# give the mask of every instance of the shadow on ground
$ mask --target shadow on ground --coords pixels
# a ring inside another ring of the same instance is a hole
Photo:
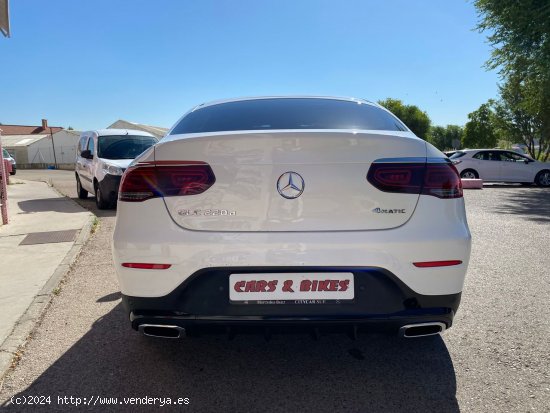
[[[495,210],[499,213],[504,214],[514,214],[523,216],[527,220],[543,223],[550,223],[550,189],[546,188],[534,188],[526,188],[522,190],[514,191],[510,191],[503,193],[502,202],[494,206]]]
[[[81,213],[83,210],[76,205],[66,202],[65,198],[55,197],[57,198],[46,198],[33,200],[19,201],[17,204],[18,206],[24,214],[30,213],[43,212],[47,212],[76,213]]]
[[[163,411],[299,411],[424,412],[428,411],[459,412],[456,397],[456,380],[452,362],[444,342],[439,336],[426,339],[404,340],[393,336],[365,335],[354,341],[343,335],[327,335],[316,341],[307,336],[279,335],[267,341],[258,336],[238,336],[229,342],[225,337],[211,336],[180,340],[165,340],[142,337],[129,328],[127,317],[120,304],[108,314],[95,322],[94,327],[46,370],[19,396],[50,395],[54,402],[47,410],[71,411],[71,406],[57,405],[57,396],[92,397],[172,397],[188,397],[191,405],[177,408],[165,406]],[[13,411],[37,411],[36,406],[12,406]],[[118,405],[116,411],[137,411],[136,406]],[[105,405],[92,410],[105,411]]]
[[[86,199],[82,199],[65,194],[65,195],[84,208],[88,210],[98,217],[112,217],[116,216],[116,208],[101,210],[97,208],[94,198],[90,197]]]

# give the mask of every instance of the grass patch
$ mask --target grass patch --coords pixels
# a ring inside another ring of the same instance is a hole
[[[94,234],[99,228],[100,224],[100,220],[96,217],[95,217],[92,223],[91,230],[90,229],[91,234]]]

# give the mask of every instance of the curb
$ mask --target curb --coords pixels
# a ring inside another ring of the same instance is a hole
[[[53,297],[53,292],[67,274],[78,257],[84,245],[90,237],[93,224],[96,217],[91,212],[88,220],[81,229],[71,248],[45,284],[33,300],[27,309],[17,322],[12,331],[0,346],[0,387],[1,389],[3,380],[14,364],[16,360],[20,355],[22,349],[41,319],[45,311],[49,305]],[[62,194],[65,198],[70,199],[70,198]]]

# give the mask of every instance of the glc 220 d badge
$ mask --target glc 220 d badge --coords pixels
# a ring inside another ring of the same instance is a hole
[[[178,215],[183,216],[236,216],[236,211],[224,209],[193,209],[195,210],[187,209],[178,210]]]

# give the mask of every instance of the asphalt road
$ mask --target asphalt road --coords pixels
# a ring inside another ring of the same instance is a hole
[[[465,195],[470,226],[473,236],[473,251],[463,298],[454,326],[441,337],[407,340],[379,335],[365,335],[354,341],[344,335],[327,335],[316,341],[307,336],[275,336],[268,342],[257,336],[238,336],[233,340],[212,336],[173,341],[145,338],[131,330],[121,306],[110,255],[110,238],[114,223],[114,211],[101,212],[99,230],[93,235],[29,343],[15,371],[8,376],[0,392],[0,402],[11,411],[41,411],[40,406],[7,405],[11,397],[51,396],[51,405],[41,406],[48,411],[74,411],[74,406],[59,403],[58,397],[70,396],[95,400],[96,406],[79,406],[83,410],[108,411],[143,411],[153,406],[125,406],[123,397],[189,398],[189,404],[177,407],[165,405],[163,411],[206,411],[423,412],[549,412],[550,406],[550,191],[534,187],[495,185],[481,190],[469,190]],[[16,178],[38,179],[51,178],[58,190],[76,199],[73,173],[60,171],[18,171]],[[104,398],[118,397],[117,406],[100,406],[96,396]],[[96,212],[92,199],[80,203]]]

